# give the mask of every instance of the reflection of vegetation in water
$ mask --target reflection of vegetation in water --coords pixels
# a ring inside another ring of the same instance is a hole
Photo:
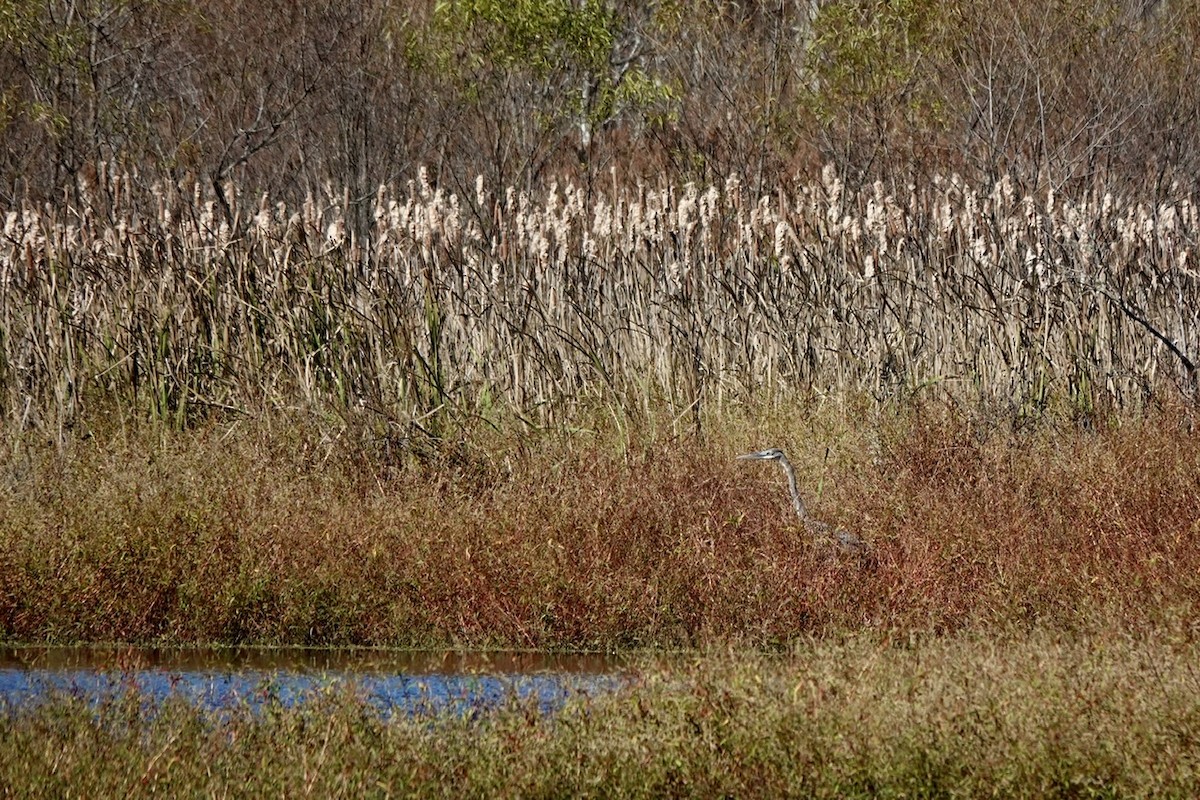
[[[326,797],[385,792],[426,796],[446,791],[476,796],[568,795],[573,796],[719,796],[1038,795],[1068,793],[1186,795],[1200,777],[1200,754],[1192,734],[1200,706],[1200,686],[1194,668],[1200,653],[1180,623],[1143,638],[1100,632],[1064,639],[1059,632],[1008,633],[989,638],[968,634],[896,642],[872,635],[799,645],[789,657],[717,656],[662,672],[650,670],[618,693],[571,701],[551,718],[539,713],[533,700],[512,700],[496,710],[421,718],[385,717],[350,691],[331,691],[307,706],[235,711],[215,721],[186,703],[170,703],[146,719],[136,697],[119,698],[97,709],[66,695],[32,713],[0,718],[0,776],[15,795],[67,793],[100,796],[135,787],[178,794],[217,794],[251,785],[259,792],[285,794],[298,788]],[[127,736],[130,722],[142,725],[142,736]]]
[[[556,712],[569,698],[612,691],[625,684],[622,676],[615,674],[521,673],[390,674],[348,671],[339,673],[226,669],[113,671],[8,667],[0,670],[0,705],[28,714],[47,702],[52,703],[66,695],[98,705],[113,704],[121,694],[133,692],[148,711],[181,699],[204,711],[232,712],[244,706],[265,712],[277,707],[296,708],[344,690],[385,715],[474,714],[515,701],[531,701],[544,713]]]

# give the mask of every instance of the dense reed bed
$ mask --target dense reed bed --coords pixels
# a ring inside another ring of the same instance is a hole
[[[896,644],[868,636],[800,645],[786,658],[711,655],[693,665],[643,673],[627,691],[573,702],[550,718],[517,701],[497,711],[463,716],[385,719],[350,691],[332,692],[306,706],[210,715],[178,702],[148,713],[135,693],[96,708],[66,695],[38,708],[0,714],[0,783],[21,797],[178,795],[268,794],[283,796],[661,797],[666,796],[810,797],[1045,796],[1189,797],[1200,779],[1196,727],[1200,714],[1200,687],[1194,631],[1178,627],[1147,637],[1104,636],[1065,641],[1043,631],[984,639],[962,635]]]
[[[0,496],[0,637],[24,641],[196,642],[604,649],[694,647],[721,643],[777,648],[804,636],[870,629],[900,635],[1043,625],[1063,631],[1146,630],[1200,613],[1200,448],[1183,410],[1093,431],[1048,426],[1017,433],[931,410],[879,415],[872,425],[833,405],[759,419],[725,414],[722,432],[703,438],[621,428],[515,437],[485,430],[437,452],[374,452],[357,441],[323,442],[294,419],[203,426],[167,435],[160,426],[112,431],[62,448],[40,441],[6,450]],[[804,534],[788,505],[782,475],[772,466],[733,461],[734,454],[771,444],[789,448],[812,514],[859,533],[875,547],[869,563],[839,557]]]
[[[225,186],[222,205],[199,188],[140,187],[137,176],[100,170],[96,182],[82,187],[83,204],[8,209],[0,245],[0,403],[8,419],[62,433],[105,402],[182,424],[210,412],[316,404],[324,408],[369,410],[402,434],[508,408],[532,421],[561,422],[596,402],[633,412],[701,413],[742,400],[856,393],[882,400],[930,393],[995,407],[1007,418],[1036,415],[1050,403],[1065,401],[1083,417],[1111,406],[1141,408],[1148,397],[1196,388],[1195,360],[1200,350],[1200,302],[1196,271],[1200,213],[1189,196],[1151,206],[1099,190],[1085,196],[1018,196],[1005,180],[981,190],[950,177],[919,186],[884,186],[848,193],[831,169],[815,182],[784,182],[768,196],[750,196],[736,181],[717,187],[646,185],[635,192],[590,193],[569,185],[536,195],[478,185],[474,196],[462,197],[420,181],[378,189],[371,231],[356,237],[342,216],[349,199],[332,188],[295,209]],[[134,197],[149,191],[157,197],[157,216],[137,215]]]
[[[0,252],[0,640],[33,642],[230,643],[600,650],[691,648],[732,652],[544,718],[519,705],[476,720],[383,721],[349,694],[309,708],[214,719],[178,704],[145,719],[137,696],[96,709],[75,698],[0,717],[0,783],[19,794],[214,793],[250,783],[285,794],[432,793],[438,786],[477,795],[641,795],[1185,794],[1197,775],[1194,621],[1200,614],[1200,450],[1195,433],[1198,211],[1188,197],[1146,208],[1133,197],[1017,197],[1004,182],[980,192],[954,179],[847,194],[834,173],[752,198],[741,187],[643,186],[639,191],[451,194],[423,182],[378,190],[373,229],[359,237],[342,216],[350,201],[332,189],[295,210],[224,187],[227,212],[203,192],[160,188],[157,216],[136,215],[137,176],[100,172],[79,206],[28,206],[6,214]],[[802,532],[776,468],[733,460],[767,445],[787,448],[813,515],[856,532],[873,546],[869,559],[846,558]]]

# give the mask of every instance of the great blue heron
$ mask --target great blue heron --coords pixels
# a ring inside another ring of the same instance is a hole
[[[776,461],[783,470],[787,478],[793,506],[802,523],[808,532],[814,536],[831,538],[843,552],[861,555],[866,554],[870,547],[859,537],[855,534],[840,528],[835,528],[810,516],[798,490],[795,472],[784,452],[776,447],[737,456],[742,460],[755,460]]]

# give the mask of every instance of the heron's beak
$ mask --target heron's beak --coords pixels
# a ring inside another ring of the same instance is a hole
[[[764,451],[758,451],[756,452],[748,453],[743,455],[737,456],[737,459],[742,460],[765,460],[771,457]]]

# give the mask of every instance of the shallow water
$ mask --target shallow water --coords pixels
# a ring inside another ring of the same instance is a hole
[[[592,696],[617,689],[626,682],[624,659],[600,655],[524,653],[405,652],[374,650],[143,648],[95,647],[78,648],[0,647],[0,708],[10,711],[33,707],[53,695],[66,693],[99,703],[134,690],[148,707],[178,696],[206,710],[260,709],[272,704],[290,707],[345,690],[385,714],[474,713],[515,699],[535,703],[543,712],[550,713],[571,697]]]

